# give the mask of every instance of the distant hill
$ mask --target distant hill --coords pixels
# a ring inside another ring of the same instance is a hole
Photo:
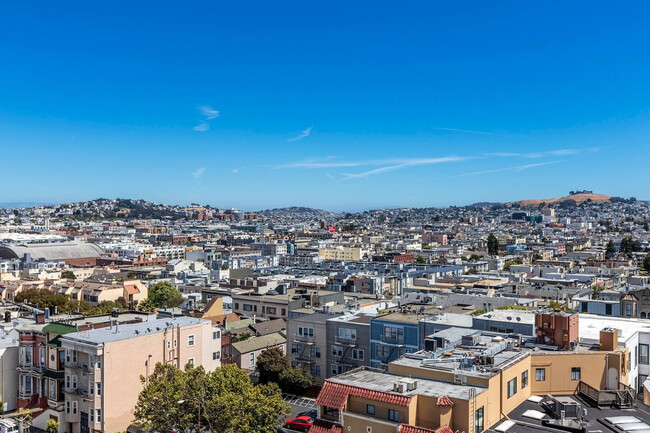
[[[586,202],[601,203],[606,202],[610,202],[614,197],[602,194],[588,193],[576,193],[578,194],[568,195],[560,198],[538,199],[521,200],[509,204],[516,203],[523,207],[537,207],[544,202],[547,205],[557,204],[567,200],[572,200],[579,204]]]

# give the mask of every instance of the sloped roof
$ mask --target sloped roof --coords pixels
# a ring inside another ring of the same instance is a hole
[[[342,427],[328,421],[322,420],[315,420],[314,424],[311,427],[307,433],[342,433]]]
[[[437,402],[437,406],[442,407],[454,407],[454,402],[447,396],[446,395],[438,397]]]
[[[287,343],[286,342],[286,338],[280,333],[274,333],[258,337],[251,337],[246,340],[234,343],[231,346],[241,354],[247,353]]]
[[[413,426],[405,424],[401,424],[399,428],[399,433],[453,433],[453,431],[450,427],[446,425],[442,426],[435,430],[433,430],[421,427]]]
[[[354,386],[326,381],[323,386],[316,400],[316,404],[341,410],[344,406],[347,400],[349,395],[387,403],[406,407],[410,405],[411,397],[387,392],[371,390]]]

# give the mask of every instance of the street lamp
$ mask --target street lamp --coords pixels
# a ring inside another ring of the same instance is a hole
[[[198,427],[197,432],[200,433],[200,424],[201,408],[201,404],[200,400],[197,399],[198,407]],[[176,402],[180,405],[185,403],[185,400],[181,399]]]

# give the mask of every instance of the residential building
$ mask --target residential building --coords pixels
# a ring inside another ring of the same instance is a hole
[[[355,368],[370,365],[370,322],[373,316],[364,314],[347,314],[328,318],[326,321],[327,333],[326,352],[326,358],[327,370],[326,377],[331,377],[345,372]]]
[[[311,373],[316,383],[322,383],[329,371],[327,363],[329,346],[327,336],[327,322],[332,316],[328,314],[320,313],[315,313],[293,318],[287,322],[287,335],[291,345],[287,356],[292,366],[298,366]]]

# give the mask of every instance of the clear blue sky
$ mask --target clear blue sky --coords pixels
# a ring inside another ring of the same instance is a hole
[[[650,144],[650,5],[646,2],[437,2],[212,2],[57,2],[4,1],[0,15],[0,202],[63,202],[105,197],[139,198],[177,204],[193,202],[252,209],[299,204],[342,211],[394,206],[439,206],[560,196],[573,189],[588,189],[607,194],[648,199]]]

